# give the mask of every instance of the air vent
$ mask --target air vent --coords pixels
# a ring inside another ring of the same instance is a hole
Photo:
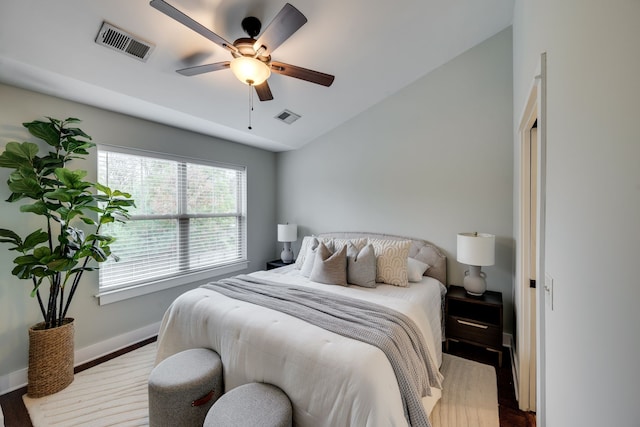
[[[155,46],[154,45],[120,29],[104,21],[94,41],[98,44],[123,53],[144,62],[148,59]]]
[[[300,118],[301,118],[301,116],[288,110],[285,110],[279,114],[275,116],[275,118],[285,123],[290,124],[291,124]]]

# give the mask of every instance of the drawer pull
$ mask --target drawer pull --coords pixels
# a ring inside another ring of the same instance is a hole
[[[486,325],[484,325],[466,321],[458,319],[456,319],[458,323],[482,329],[486,329],[489,327]]]

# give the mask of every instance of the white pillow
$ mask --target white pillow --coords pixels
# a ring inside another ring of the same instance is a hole
[[[430,266],[427,264],[413,258],[409,257],[407,261],[407,273],[409,282],[420,282],[424,274]]]
[[[319,238],[316,236],[310,235],[312,236],[305,236],[302,241],[299,253],[295,263],[297,269],[301,270],[305,261],[308,252],[307,250],[309,246],[314,240],[314,238],[316,242],[324,242],[329,249],[333,250],[333,245],[328,243],[332,240],[329,238]]]
[[[319,245],[318,239],[312,237],[309,242],[305,253],[304,260],[302,266],[300,270],[302,275],[306,277],[310,277],[313,267],[315,260],[316,255]]]
[[[373,245],[377,263],[376,274],[376,281],[402,287],[408,287],[407,263],[408,255],[411,243],[409,240],[395,240],[369,239],[369,243]]]
[[[304,238],[303,238],[298,256],[295,262],[295,265],[298,270],[302,269],[306,255],[307,249],[313,238],[313,236],[304,236]]]

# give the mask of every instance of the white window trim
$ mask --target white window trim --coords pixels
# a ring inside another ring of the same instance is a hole
[[[247,269],[249,265],[248,258],[241,261],[204,270],[185,273],[175,276],[163,278],[120,288],[106,290],[95,295],[101,306],[129,299],[180,286],[188,285],[203,284],[216,278]],[[98,144],[97,149],[101,150],[148,157],[152,157],[174,161],[185,161],[205,165],[233,169],[243,171],[247,174],[247,168],[244,166],[189,157],[140,149],[117,146],[106,144]]]
[[[98,144],[96,149],[107,151],[140,156],[149,157],[173,161],[186,161],[199,164],[238,170],[247,172],[247,167],[245,166],[229,163],[206,160],[201,158],[195,158],[191,157],[159,152],[148,150],[133,148],[104,144]]]
[[[109,290],[96,294],[95,297],[99,299],[99,305],[105,305],[124,300],[184,285],[201,283],[209,281],[215,278],[243,270],[249,268],[249,261],[243,261],[241,262],[227,265],[203,271],[182,274],[175,277],[165,278],[123,288]]]

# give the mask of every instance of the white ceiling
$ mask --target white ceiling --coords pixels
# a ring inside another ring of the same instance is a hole
[[[151,7],[148,0],[0,0],[0,82],[237,142],[275,151],[283,151],[298,148],[336,127],[470,48],[509,26],[512,18],[513,0],[288,0],[307,17],[308,22],[271,55],[275,60],[335,75],[335,81],[329,88],[273,73],[268,81],[275,100],[260,102],[254,96],[253,129],[249,131],[249,89],[226,70],[189,77],[177,74],[174,70],[188,66],[229,60],[232,56],[227,51]],[[172,5],[229,41],[246,36],[239,25],[244,16],[256,15],[263,23],[263,31],[287,0],[166,0]],[[94,40],[104,20],[156,45],[155,49],[146,63],[96,44]],[[285,108],[303,116],[290,126],[273,118]]]

